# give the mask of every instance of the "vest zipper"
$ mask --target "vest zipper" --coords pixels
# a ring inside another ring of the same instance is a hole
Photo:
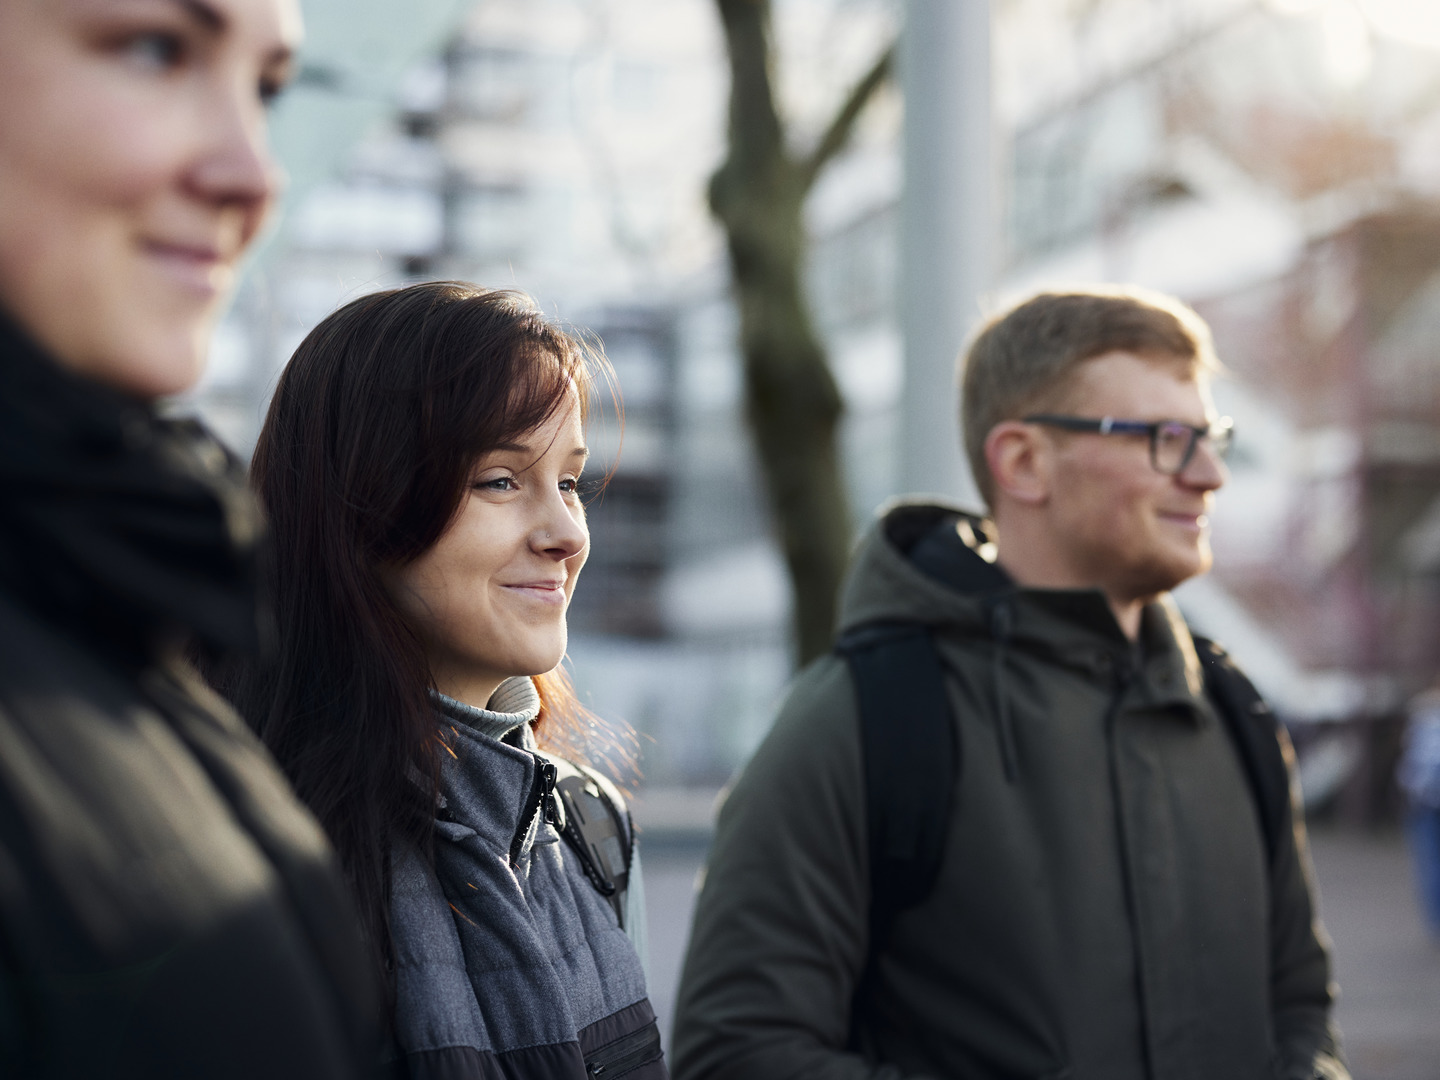
[[[536,770],[531,789],[521,821],[511,845],[510,862],[512,866],[517,864],[526,838],[538,814],[543,816],[543,820],[552,825],[558,825],[559,819],[554,793],[558,772],[557,767],[551,762],[535,754]]]
[[[586,1062],[587,1077],[614,1079],[645,1064],[660,1060],[661,1052],[661,1042],[657,1024],[653,1021],[645,1027],[598,1049]]]

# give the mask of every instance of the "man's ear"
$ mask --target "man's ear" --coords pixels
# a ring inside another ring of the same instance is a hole
[[[1050,465],[1049,444],[1035,425],[1008,419],[992,427],[985,441],[986,459],[997,493],[1019,503],[1038,506],[1047,501],[1050,493]]]

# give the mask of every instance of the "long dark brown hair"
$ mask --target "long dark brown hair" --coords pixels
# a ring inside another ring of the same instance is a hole
[[[583,417],[601,356],[544,315],[526,295],[443,281],[371,294],[347,304],[321,322],[301,343],[279,380],[254,456],[251,477],[269,522],[271,545],[265,575],[275,634],[266,659],[227,678],[223,687],[260,734],[332,839],[357,898],[377,959],[388,972],[394,962],[388,925],[389,852],[394,843],[410,844],[429,854],[439,773],[439,729],[428,701],[431,677],[421,640],[407,625],[381,578],[386,568],[404,565],[431,548],[456,517],[476,458],[545,422],[577,392]],[[573,751],[584,715],[559,669],[537,679],[543,706],[536,730],[543,743]]]

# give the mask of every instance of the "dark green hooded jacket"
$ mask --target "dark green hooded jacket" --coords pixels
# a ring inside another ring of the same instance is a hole
[[[932,895],[900,916],[868,979],[870,895],[863,776],[853,685],[843,660],[824,657],[798,676],[769,735],[722,807],[680,990],[673,1051],[676,1080],[945,1077],[973,1080],[1253,1080],[1346,1075],[1330,1027],[1330,965],[1315,913],[1303,836],[1298,826],[1269,860],[1252,792],[1229,734],[1206,699],[1192,638],[1169,597],[1145,609],[1139,643],[1127,641],[1099,591],[1018,589],[975,549],[978,524],[938,506],[901,505],[863,543],[842,599],[842,629],[882,620],[913,620],[933,626],[959,731],[961,758],[943,867]],[[895,716],[895,738],[905,738],[905,716]]]

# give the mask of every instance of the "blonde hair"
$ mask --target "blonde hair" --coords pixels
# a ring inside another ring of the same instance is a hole
[[[962,381],[962,422],[965,449],[978,486],[988,505],[993,499],[993,482],[985,455],[985,440],[997,423],[1060,404],[1080,364],[1116,350],[1158,360],[1184,363],[1195,373],[1221,371],[1209,327],[1193,309],[1171,296],[1138,287],[1098,286],[1068,291],[1039,293],[988,320],[975,335],[964,354]]]

